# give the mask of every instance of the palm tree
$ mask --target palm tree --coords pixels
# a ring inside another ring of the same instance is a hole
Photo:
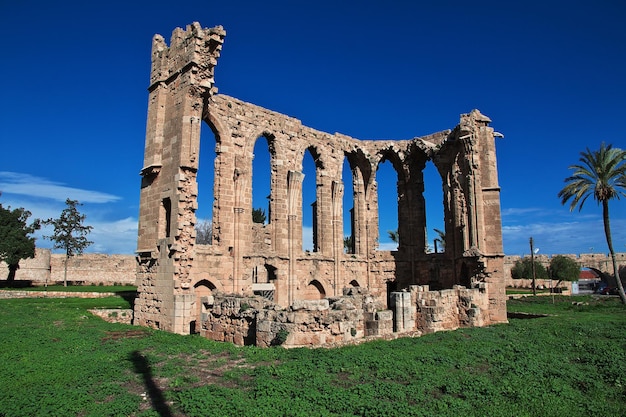
[[[354,252],[353,244],[353,240],[352,236],[345,236],[343,240],[343,242],[345,253],[350,254]]]
[[[574,171],[573,175],[565,179],[566,185],[558,194],[563,205],[571,198],[570,211],[572,211],[577,205],[581,211],[585,201],[591,196],[602,206],[605,236],[611,256],[619,293],[622,303],[626,305],[626,296],[620,279],[613,247],[610,226],[608,201],[612,199],[619,199],[621,195],[626,197],[626,151],[607,145],[603,142],[599,150],[591,152],[587,147],[586,152],[581,152],[580,164],[570,166]]]

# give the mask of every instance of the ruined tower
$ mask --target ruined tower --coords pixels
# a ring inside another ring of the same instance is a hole
[[[214,68],[219,57],[225,32],[221,27],[203,29],[197,22],[183,30],[179,28],[173,31],[169,48],[161,35],[154,35],[152,46],[152,63],[150,76],[148,114],[144,162],[142,170],[137,258],[139,263],[138,280],[141,296],[137,299],[138,323],[183,333],[190,320],[189,316],[193,295],[190,272],[193,263],[195,232],[194,228],[197,191],[196,179],[201,122],[206,101],[214,92]]]

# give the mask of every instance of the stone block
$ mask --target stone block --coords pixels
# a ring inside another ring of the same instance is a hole
[[[375,313],[376,320],[382,321],[389,320],[389,321],[393,320],[393,311],[389,310],[382,310],[384,311],[379,311]]]
[[[326,299],[322,299],[320,300],[298,300],[294,301],[291,307],[294,311],[301,310],[318,311],[329,310],[329,301]]]

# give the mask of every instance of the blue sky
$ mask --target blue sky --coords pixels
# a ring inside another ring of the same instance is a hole
[[[142,167],[152,35],[160,33],[169,41],[172,30],[198,20],[205,28],[222,24],[228,33],[216,72],[216,82],[220,92],[300,119],[307,126],[330,133],[339,132],[361,139],[407,139],[454,127],[462,114],[477,108],[493,120],[492,127],[506,136],[497,142],[505,254],[527,254],[529,236],[543,254],[607,252],[599,206],[589,200],[581,212],[569,213],[556,196],[583,149],[597,149],[602,141],[626,149],[623,123],[626,116],[626,4],[622,1],[527,1],[523,2],[411,1],[184,1],[12,1],[0,0],[0,36],[3,40],[2,89],[0,95],[0,202],[5,206],[24,207],[40,218],[57,217],[67,198],[78,199],[92,229],[90,252],[131,253],[135,250],[140,181],[139,172]],[[610,205],[615,250],[626,251],[626,202],[623,198]],[[428,237],[435,237],[432,228],[441,228],[439,183],[428,183]],[[384,231],[394,229],[395,215],[386,205],[382,209],[381,246],[390,247]],[[50,242],[38,238],[37,245],[49,248]]]

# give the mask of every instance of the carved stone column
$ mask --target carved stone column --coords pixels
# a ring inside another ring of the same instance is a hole
[[[296,254],[301,250],[302,242],[302,236],[298,231],[302,229],[297,224],[300,207],[302,187],[302,182],[304,178],[304,173],[297,171],[288,171],[288,225],[289,265],[289,277],[288,282],[289,306],[294,302],[294,290],[297,282],[296,271]]]

